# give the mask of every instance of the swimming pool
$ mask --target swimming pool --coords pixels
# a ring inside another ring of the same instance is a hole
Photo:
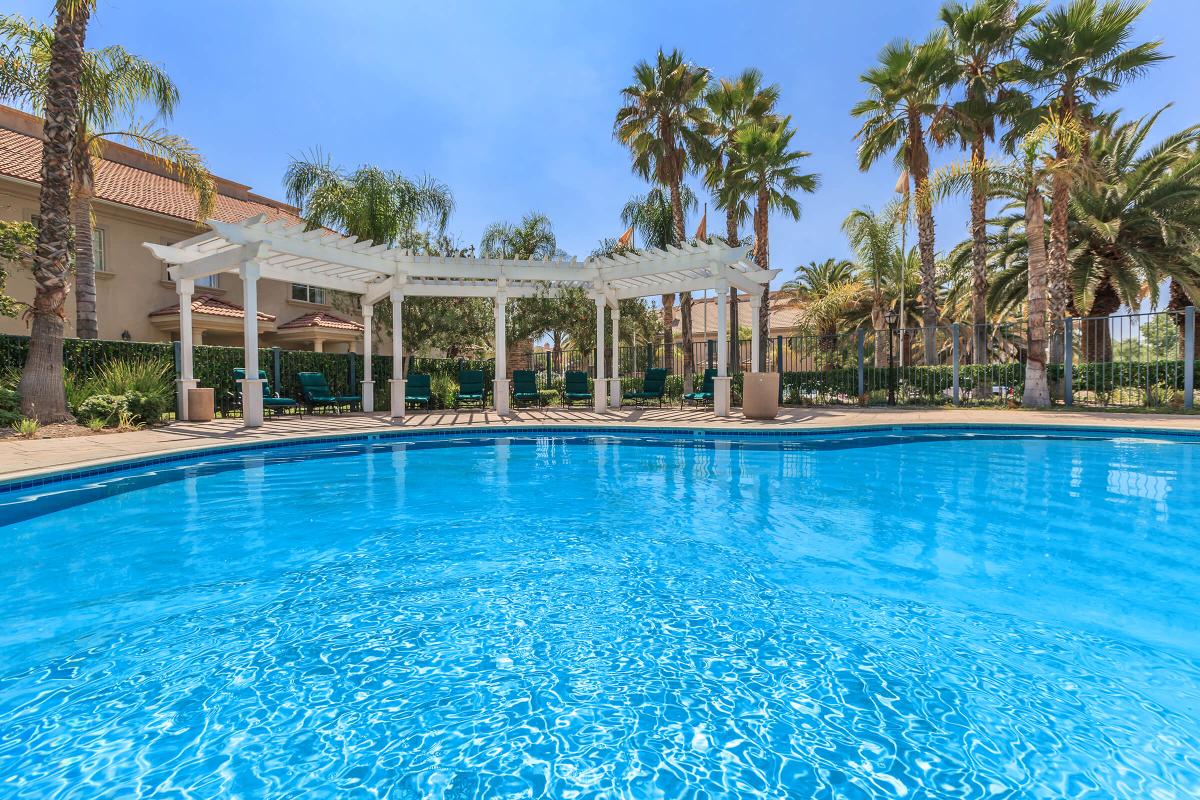
[[[206,455],[0,493],[0,620],[0,796],[63,797],[197,796],[572,797],[1183,797],[1200,795],[1200,438],[1017,431],[900,430],[784,437],[570,432],[382,438]]]

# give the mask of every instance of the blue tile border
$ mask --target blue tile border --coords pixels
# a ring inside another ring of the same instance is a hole
[[[419,439],[495,439],[516,436],[568,434],[637,437],[653,436],[689,440],[699,437],[716,440],[769,439],[800,440],[831,436],[852,437],[856,435],[886,433],[934,433],[951,431],[994,434],[1009,432],[1080,435],[1084,433],[1104,439],[1138,434],[1177,439],[1200,439],[1200,430],[1163,429],[1146,426],[1051,425],[1032,423],[898,423],[891,424],[851,425],[805,429],[783,428],[752,430],[729,428],[687,428],[660,426],[580,425],[550,425],[488,426],[438,429],[396,430],[323,435],[189,449],[160,456],[138,456],[85,468],[56,471],[27,478],[0,481],[0,495],[86,478],[166,464],[175,464],[246,453],[329,444]]]

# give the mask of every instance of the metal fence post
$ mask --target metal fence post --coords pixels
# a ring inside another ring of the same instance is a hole
[[[951,327],[952,345],[952,401],[954,405],[960,405],[960,327],[958,323],[952,323]]]
[[[1063,391],[1064,403],[1065,407],[1072,407],[1073,401],[1073,318],[1067,317],[1064,321],[1064,349],[1063,353],[1064,365],[1064,386]]]
[[[865,346],[865,332],[861,327],[856,330],[857,350],[857,393],[860,398],[865,394],[865,370],[864,366]]]
[[[715,346],[716,342],[713,340],[707,340],[707,356],[708,368],[711,369],[715,367]]]
[[[284,390],[281,384],[281,348],[275,345],[272,349],[273,373],[273,390],[282,394]]]
[[[1185,308],[1184,345],[1184,408],[1193,409],[1195,348],[1195,307],[1190,305]]]
[[[784,357],[783,342],[783,336],[778,336],[776,340],[776,361],[777,371],[779,375],[779,403],[782,404],[784,395],[783,388]]]
[[[347,357],[349,361],[349,394],[354,394],[354,389],[358,383],[357,379],[356,360],[356,355],[352,350],[347,353]]]

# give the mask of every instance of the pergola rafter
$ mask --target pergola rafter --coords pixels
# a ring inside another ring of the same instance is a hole
[[[505,359],[506,300],[584,288],[596,301],[598,342],[604,342],[605,308],[611,308],[615,344],[619,325],[618,300],[712,289],[722,298],[731,286],[756,296],[777,273],[746,261],[747,247],[722,243],[693,243],[589,259],[563,258],[528,260],[419,255],[401,249],[284,221],[269,221],[262,214],[237,223],[209,221],[210,230],[174,245],[144,244],[167,265],[180,297],[181,342],[186,352],[179,387],[181,412],[186,414],[186,390],[195,385],[191,368],[191,345],[190,302],[195,280],[222,273],[236,273],[243,279],[246,320],[257,319],[256,282],[261,278],[308,285],[360,295],[367,330],[364,340],[363,406],[372,412],[370,317],[375,303],[389,296],[394,304],[393,356],[402,358],[401,306],[405,296],[493,298],[496,318],[496,359],[495,404],[501,414],[509,410]],[[245,424],[252,428],[262,423],[261,384],[257,377],[257,325],[245,324],[246,376],[243,394]],[[727,333],[723,312],[718,314],[719,354],[714,406],[718,415],[728,414]],[[619,376],[606,380],[602,348],[597,348],[595,403],[598,412],[621,402]],[[404,378],[391,380],[392,417],[404,416]],[[758,351],[758,329],[755,325],[752,349]]]

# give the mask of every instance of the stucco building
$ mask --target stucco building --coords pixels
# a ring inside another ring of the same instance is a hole
[[[160,165],[137,150],[108,142],[95,171],[96,199],[94,203],[97,300],[100,338],[161,342],[178,338],[178,295],[163,266],[142,243],[175,244],[204,230],[196,221],[196,202],[189,192]],[[331,293],[315,287],[264,280],[258,286],[258,324],[264,346],[335,352],[360,349],[362,337],[361,319],[333,307]],[[33,221],[38,213],[42,119],[11,108],[0,105],[0,220]],[[244,315],[241,304],[242,284],[236,275],[220,275],[197,282],[192,308],[196,343],[241,346]],[[233,223],[263,213],[270,219],[298,220],[298,208],[253,193],[248,186],[215,176],[217,196],[212,218]],[[34,282],[26,270],[10,269],[9,294],[26,303],[33,300]],[[0,333],[27,334],[27,325],[20,319],[0,318]],[[68,297],[67,336],[74,335],[74,298]]]

